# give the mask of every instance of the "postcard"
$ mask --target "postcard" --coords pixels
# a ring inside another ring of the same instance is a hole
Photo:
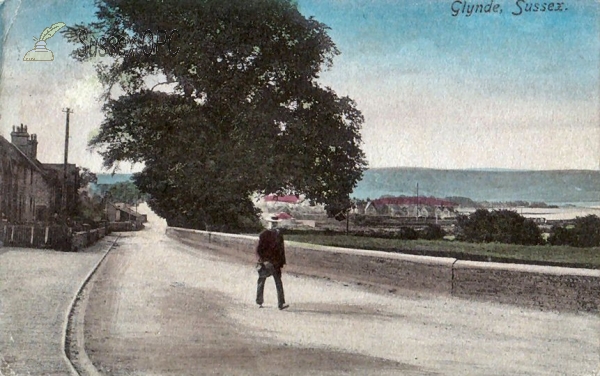
[[[413,375],[565,374],[600,375],[599,319],[600,175],[600,3],[596,0],[158,0],[142,2],[107,0],[0,1],[0,376],[47,374],[164,375],[234,374]]]

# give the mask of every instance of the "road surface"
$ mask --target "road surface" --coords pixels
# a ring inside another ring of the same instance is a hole
[[[86,349],[91,360],[100,372],[109,375],[197,375],[201,374],[286,375],[338,375],[342,374],[401,375],[596,375],[600,366],[600,318],[590,314],[544,312],[511,306],[437,296],[393,294],[364,289],[360,286],[314,277],[296,276],[284,270],[284,288],[290,308],[284,311],[277,310],[274,283],[269,278],[265,292],[265,308],[259,309],[255,303],[256,272],[252,266],[227,256],[217,248],[190,247],[166,236],[164,223],[149,213],[149,226],[142,232],[128,234],[119,240],[119,246],[111,252],[93,279],[85,319]]]
[[[115,240],[116,236],[107,236],[95,245],[83,251],[75,253],[23,248],[0,247],[0,375],[70,375],[70,368],[63,351],[63,345],[67,316],[71,303],[84,280]]]

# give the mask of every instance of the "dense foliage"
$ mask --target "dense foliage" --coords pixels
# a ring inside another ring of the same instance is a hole
[[[499,210],[489,211],[485,209],[479,209],[468,216],[464,215],[457,217],[457,226],[460,232],[456,239],[472,242],[488,243],[493,242],[528,245],[544,244],[541,232],[537,225],[531,220],[526,218],[511,210]]]
[[[584,217],[577,217],[574,221],[573,225],[567,227],[557,226],[553,227],[552,232],[548,240],[549,243],[553,245],[568,245],[578,247],[595,247],[600,246],[600,218],[595,215],[589,215]]]
[[[77,215],[74,215],[73,219],[80,222],[85,223],[93,223],[98,222],[106,218],[105,209],[105,203],[102,197],[95,195],[89,195],[88,191],[83,191],[79,193],[79,202],[78,211]]]
[[[423,230],[421,234],[420,233],[420,238],[428,240],[439,240],[443,239],[446,234],[446,233],[442,228],[441,226],[434,224],[428,224]]]
[[[338,51],[327,33],[328,26],[300,14],[294,2],[283,0],[257,0],[145,1],[97,0],[99,22],[68,28],[64,34],[72,43],[79,44],[72,56],[81,61],[93,60],[88,49],[80,44],[82,35],[129,41],[149,41],[149,31],[164,43],[145,49],[126,43],[110,44],[103,49],[112,55],[109,64],[98,64],[98,75],[106,89],[104,111],[105,117],[99,133],[89,144],[99,148],[106,166],[115,166],[119,161],[143,162],[146,168],[133,179],[139,188],[152,196],[148,205],[172,225],[237,231],[255,225],[257,212],[250,198],[255,193],[282,193],[305,194],[313,202],[325,204],[328,214],[333,215],[350,206],[349,196],[367,165],[360,147],[363,116],[350,98],[337,96],[331,88],[321,86],[316,82],[323,67],[329,67]]]
[[[85,188],[86,188],[90,185],[88,184],[97,183],[98,178],[96,174],[92,172],[87,168],[84,167],[79,169],[79,180],[78,178],[79,185],[78,189]]]
[[[79,176],[77,180],[76,194],[73,196],[77,199],[69,203],[70,209],[67,216],[72,218],[83,219],[93,222],[95,219],[100,217],[98,202],[88,195],[87,189],[89,185],[97,183],[97,176],[87,168],[79,168],[78,171]]]
[[[142,201],[145,201],[147,197],[143,195],[136,185],[132,182],[119,182],[112,184],[105,194],[105,195],[109,200],[110,202],[121,203],[125,203],[131,205],[137,204]]]

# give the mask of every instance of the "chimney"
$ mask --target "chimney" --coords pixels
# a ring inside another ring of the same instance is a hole
[[[37,160],[37,144],[38,146],[37,138],[37,134],[32,134],[30,140],[30,157],[35,160],[36,158]]]
[[[37,155],[37,135],[29,135],[26,125],[21,124],[20,126],[13,126],[13,130],[11,133],[11,140],[12,144],[16,146],[25,154],[31,158],[36,159]]]

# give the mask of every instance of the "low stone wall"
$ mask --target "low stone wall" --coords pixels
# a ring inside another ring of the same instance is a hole
[[[600,270],[582,269],[529,265],[491,263],[471,261],[457,261],[454,265],[454,287],[453,294],[462,297],[471,297],[475,296],[482,299],[545,309],[598,312],[600,305]]]
[[[375,251],[331,247],[286,241],[286,255],[291,272],[318,276],[363,284],[376,284],[388,287],[392,291],[398,289],[423,291],[460,297],[512,304],[549,310],[579,311],[598,312],[600,305],[600,270],[581,269],[543,266],[465,261],[450,258],[421,256]],[[253,260],[258,237],[254,236],[227,234],[177,228],[167,228],[167,234],[190,245],[218,246],[235,252],[235,256],[249,263]],[[344,263],[343,271],[338,267]]]
[[[95,243],[106,235],[106,230],[103,226],[102,228],[94,229],[80,232],[76,232],[72,234],[71,238],[70,251],[78,251]]]
[[[140,222],[141,223],[137,223],[134,221],[125,221],[121,222],[111,222],[108,224],[108,228],[110,232],[117,232],[136,231],[140,230],[144,228],[144,225]]]
[[[359,251],[341,248],[323,247],[294,242],[286,241],[286,257],[288,261],[289,270],[299,274],[316,275],[320,273],[322,277],[363,284],[375,284],[387,286],[391,289],[399,289],[429,291],[440,293],[450,294],[451,290],[452,259],[396,254],[372,251]],[[256,260],[254,254],[257,241],[257,236],[234,235],[173,228],[168,228],[167,233],[176,238],[192,245],[208,244],[225,248],[236,251],[236,257],[250,263]],[[339,265],[351,257],[353,262],[346,262],[344,269],[340,270]]]
[[[314,269],[327,270],[326,277],[336,279],[366,284],[388,285],[390,289],[403,289],[427,291],[450,294],[452,289],[452,265],[455,259],[389,253],[376,251],[369,251],[312,245],[296,242],[286,241],[286,257],[290,266],[298,273],[314,275]],[[239,250],[249,255],[253,259],[258,237],[231,234],[198,232],[194,231],[193,236],[200,240],[220,246]],[[181,233],[191,231],[181,229],[171,230]],[[341,263],[346,264],[340,274],[339,267]],[[343,262],[351,258],[353,262]]]

